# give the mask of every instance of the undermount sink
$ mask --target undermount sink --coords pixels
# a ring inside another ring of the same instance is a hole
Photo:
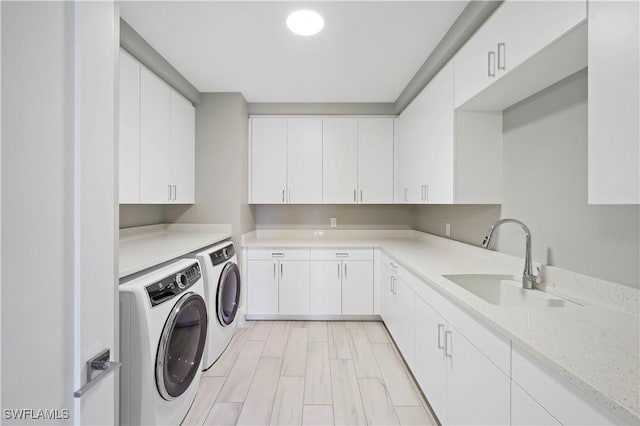
[[[509,275],[469,274],[443,275],[443,277],[490,303],[494,305],[509,306],[538,307],[543,307],[556,308],[565,306],[565,300],[539,290],[531,290],[523,289],[521,280]]]

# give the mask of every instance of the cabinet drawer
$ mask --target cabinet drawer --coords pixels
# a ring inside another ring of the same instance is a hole
[[[289,248],[285,249],[279,249],[248,249],[248,260],[284,260],[282,259],[291,260],[309,260],[309,248],[291,249]]]
[[[343,249],[333,248],[331,249],[311,249],[310,254],[310,258],[313,260],[373,260],[373,248],[359,249]]]
[[[598,407],[595,401],[571,384],[534,360],[519,347],[514,344],[512,350],[512,380],[520,386],[535,400],[560,422],[565,425],[592,425],[615,424],[625,424],[622,420],[609,413],[602,407]]]

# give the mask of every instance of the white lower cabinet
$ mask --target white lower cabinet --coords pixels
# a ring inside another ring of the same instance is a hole
[[[302,248],[282,250],[256,249],[247,250],[247,315],[372,315],[374,308],[374,265],[372,248],[343,250]]]
[[[420,297],[415,295],[415,364],[413,371],[415,376],[441,423],[454,425],[467,424],[502,425],[509,424],[510,418],[509,392],[510,379],[463,336],[458,332],[433,308]]]
[[[340,314],[342,305],[342,282],[341,261],[329,260],[325,261],[319,260],[310,262],[310,314]]]
[[[511,382],[511,425],[523,426],[562,425],[550,414],[536,401],[529,395],[515,382]]]
[[[251,314],[278,314],[278,280],[277,276],[278,260],[248,260],[247,281],[249,283],[247,295],[247,311]]]
[[[279,314],[309,314],[309,261],[290,261],[282,260],[278,262],[278,298]]]

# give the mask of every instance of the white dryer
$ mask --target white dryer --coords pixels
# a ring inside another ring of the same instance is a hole
[[[234,244],[230,241],[225,241],[195,255],[202,266],[205,280],[205,298],[210,317],[208,337],[203,364],[203,369],[207,369],[218,359],[230,342],[237,327],[236,319],[240,301],[241,291],[241,281]]]
[[[185,417],[195,397],[201,375],[201,362],[207,335],[208,319],[202,275],[198,261],[192,260],[181,260],[119,285],[120,303],[120,349],[122,366],[120,372],[120,424],[125,425],[156,425],[165,424],[178,425]]]

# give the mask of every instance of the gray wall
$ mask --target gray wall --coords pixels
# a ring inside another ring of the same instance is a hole
[[[119,227],[122,228],[134,227],[164,223],[164,205],[158,205],[144,204],[136,205],[119,205],[119,214],[120,220]]]
[[[504,112],[504,180],[502,216],[518,218],[531,228],[534,260],[569,270],[635,287],[639,287],[640,229],[639,206],[599,206],[587,204],[587,74],[586,69],[510,108]],[[519,256],[523,256],[524,242],[521,230],[512,226],[502,228],[497,245],[499,250]]]
[[[315,228],[319,229],[328,228],[331,217],[335,217],[339,228],[410,228],[413,221],[413,207],[401,205],[257,205],[256,210],[256,228],[260,229],[277,228],[299,228],[304,229]]]
[[[191,206],[164,206],[164,218],[165,222],[188,223],[231,223],[234,242],[239,243],[239,236],[254,229],[254,208],[248,205],[248,113],[246,101],[241,93],[203,93],[196,108],[196,125],[195,204]]]
[[[500,205],[422,205],[420,206],[415,206],[414,215],[414,219],[412,225],[414,229],[442,236],[445,236],[445,223],[451,223],[451,234],[450,238],[460,241],[479,246],[490,225],[500,218]]]

